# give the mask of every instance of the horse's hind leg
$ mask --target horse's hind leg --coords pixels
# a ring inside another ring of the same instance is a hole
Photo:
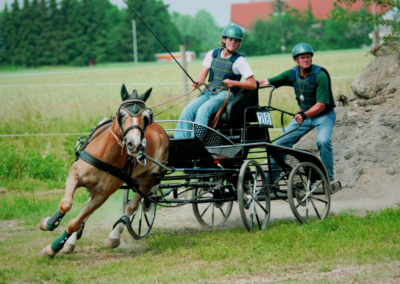
[[[109,195],[100,195],[92,196],[88,203],[78,216],[71,220],[67,228],[62,235],[57,238],[51,245],[49,245],[40,251],[39,256],[44,257],[54,257],[59,251],[63,249],[64,245],[74,232],[78,231],[85,219],[86,219],[98,208],[108,199]]]
[[[59,205],[59,209],[56,214],[51,217],[47,217],[42,219],[40,223],[40,229],[44,231],[52,231],[58,227],[62,219],[65,215],[71,208],[73,203],[72,199],[76,188],[77,188],[78,179],[78,175],[76,171],[72,168],[66,183],[66,187],[65,194]]]
[[[113,229],[110,233],[106,242],[106,246],[110,248],[115,248],[120,245],[120,241],[121,235],[125,228],[126,222],[129,222],[129,217],[133,215],[139,207],[140,201],[143,197],[138,193],[136,193],[132,200],[127,203],[124,214],[118,221],[114,224]],[[154,186],[154,178],[149,177],[147,178],[143,178],[140,180],[140,184],[139,188],[143,193],[148,194]]]
[[[126,206],[124,214],[118,221],[114,224],[113,229],[110,233],[106,242],[106,246],[110,248],[115,248],[119,246],[120,244],[121,235],[123,232],[125,228],[126,222],[129,222],[129,217],[134,214],[134,213],[137,209],[139,205],[139,203],[142,198],[140,194],[136,194],[132,200],[130,200]]]

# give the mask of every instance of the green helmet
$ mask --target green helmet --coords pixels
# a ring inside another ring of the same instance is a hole
[[[295,45],[292,51],[292,57],[294,58],[301,54],[310,53],[312,57],[314,53],[312,46],[306,43],[300,43],[296,45]]]
[[[239,26],[235,25],[230,25],[224,29],[222,33],[222,37],[227,37],[234,38],[242,40],[243,38],[243,32],[241,28]]]

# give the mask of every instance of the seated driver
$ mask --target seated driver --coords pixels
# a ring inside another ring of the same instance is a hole
[[[198,88],[203,84],[209,72],[209,88],[202,94],[187,105],[182,112],[177,125],[177,130],[181,129],[187,131],[176,131],[175,138],[185,138],[191,136],[192,124],[180,121],[189,121],[198,123],[207,126],[211,115],[216,114],[226,100],[229,88],[239,88],[255,90],[257,86],[253,71],[245,58],[238,50],[243,39],[243,32],[241,28],[236,25],[230,25],[222,31],[221,47],[208,52],[202,63],[203,67],[195,83],[193,85],[193,89]],[[228,103],[233,97],[233,92],[229,92]],[[239,81],[243,75],[246,81]]]

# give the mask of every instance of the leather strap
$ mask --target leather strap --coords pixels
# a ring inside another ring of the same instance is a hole
[[[113,175],[117,177],[122,180],[136,192],[137,192],[135,189],[137,185],[137,182],[130,176],[121,169],[119,168],[106,163],[103,161],[95,157],[89,153],[83,150],[80,154],[79,159],[81,159],[85,161],[95,167],[103,171]]]
[[[225,100],[223,104],[218,111],[215,116],[212,122],[210,127],[214,129],[215,129],[217,125],[222,112],[225,108],[227,104],[227,100],[228,101],[231,89],[229,87],[229,89],[226,96]]]

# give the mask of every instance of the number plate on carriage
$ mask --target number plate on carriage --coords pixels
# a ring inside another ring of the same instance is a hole
[[[269,128],[273,128],[273,125],[270,113],[266,110],[260,110],[256,111],[258,121],[260,126],[264,126]]]

